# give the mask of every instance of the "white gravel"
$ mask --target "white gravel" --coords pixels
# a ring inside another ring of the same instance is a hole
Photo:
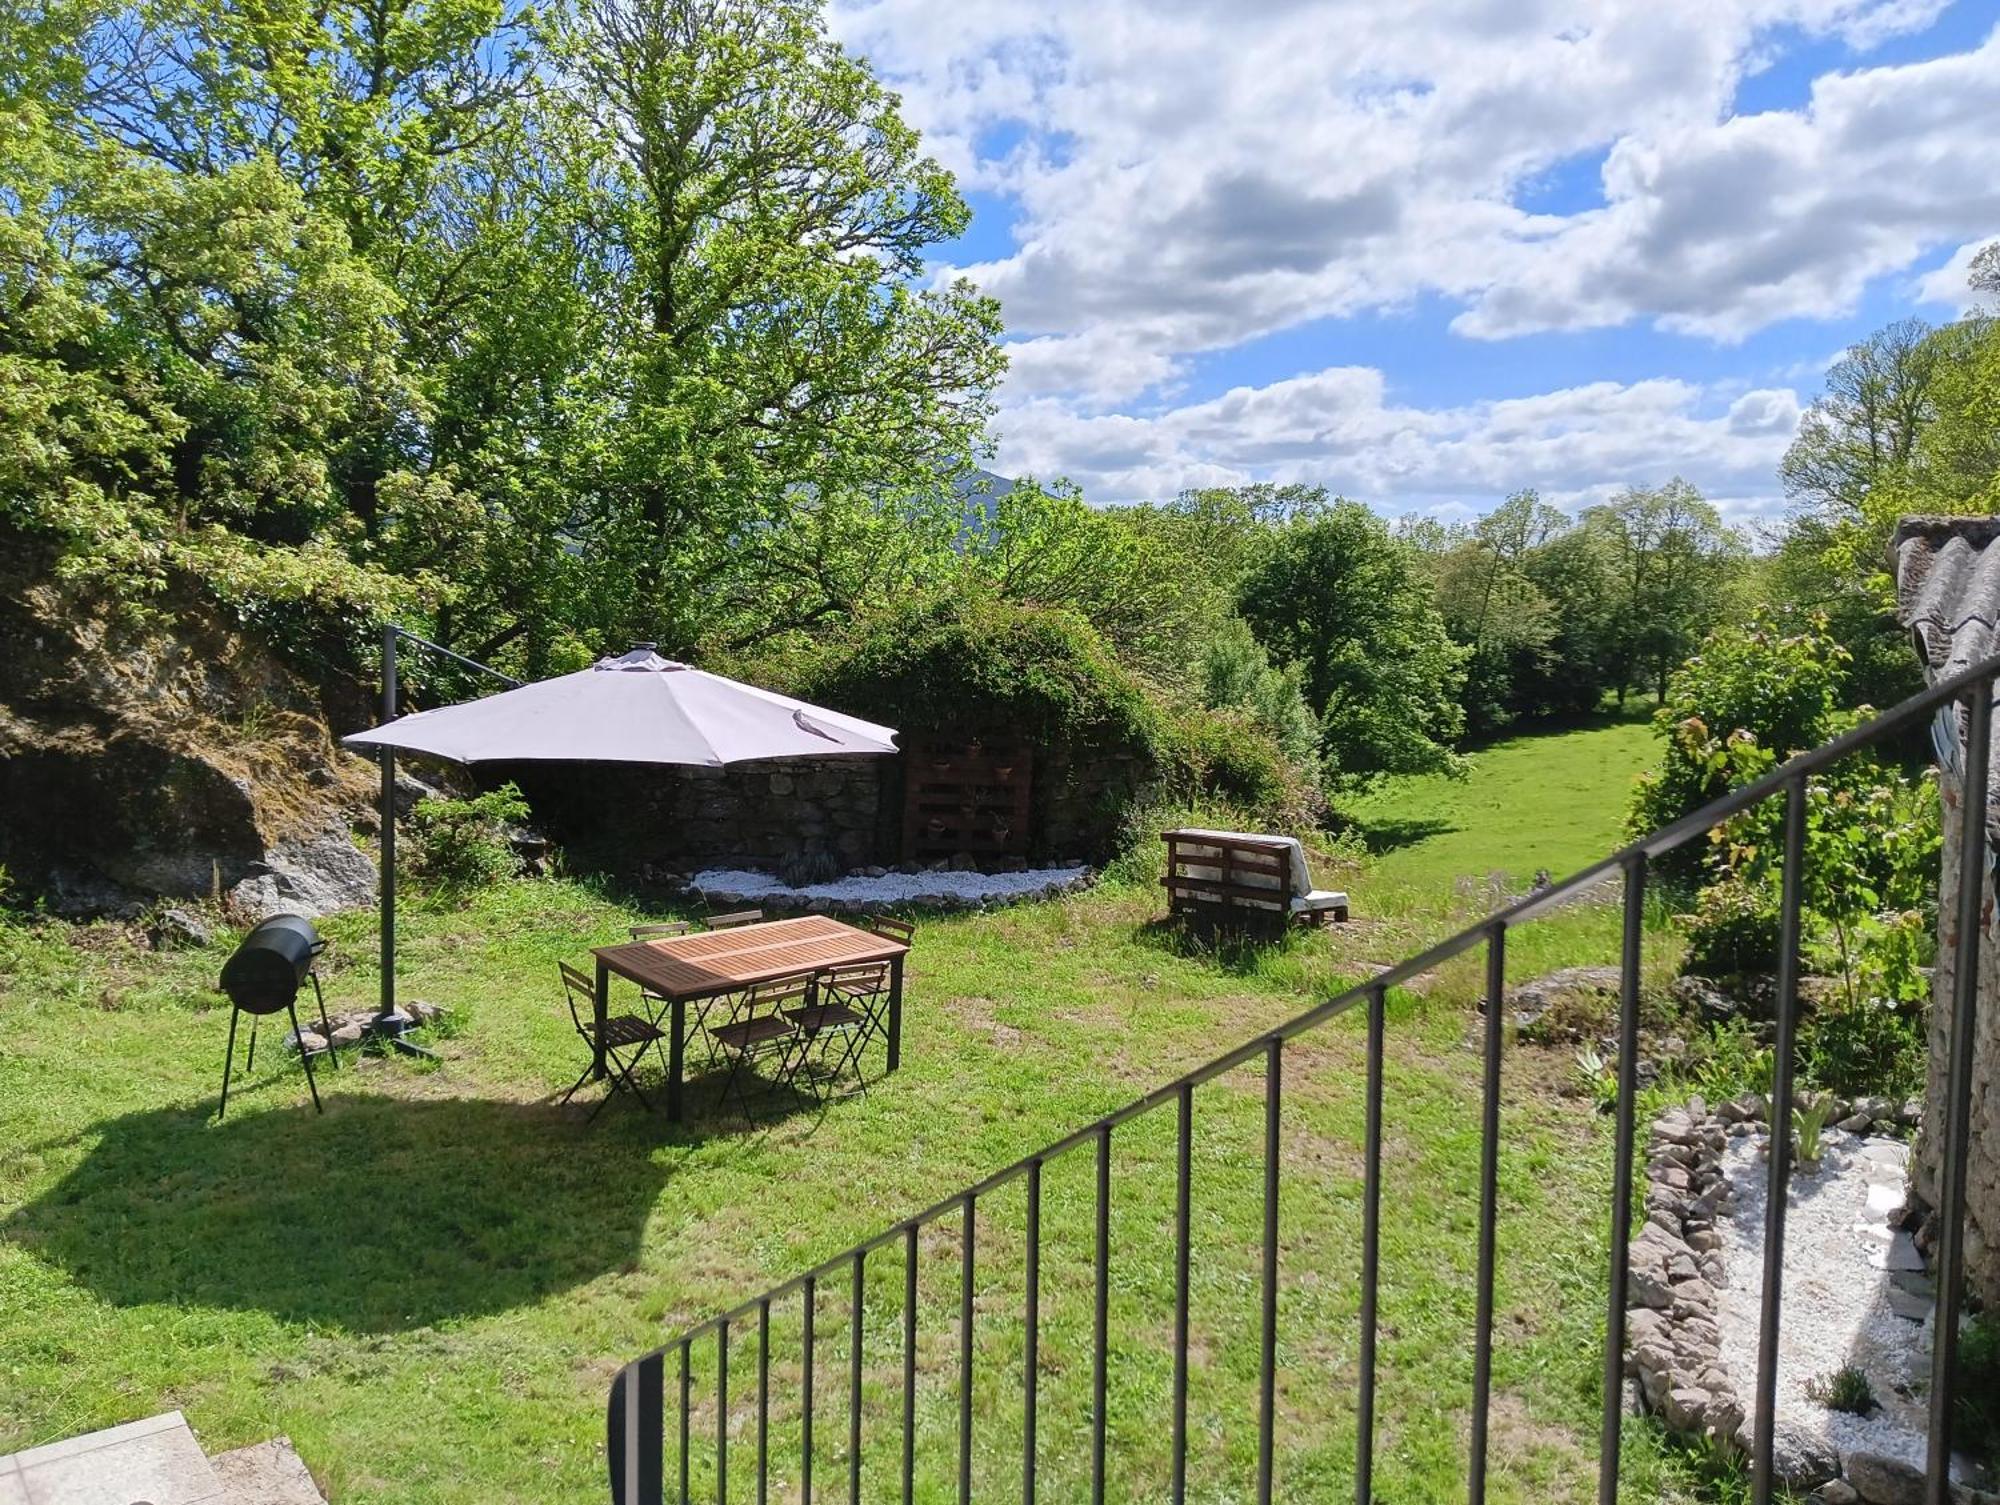
[[[1902,1203],[1908,1148],[1896,1141],[1825,1130],[1819,1165],[1795,1168],[1787,1204],[1776,1404],[1777,1416],[1823,1438],[1841,1452],[1867,1451],[1923,1467],[1926,1449],[1924,1407],[1906,1392],[1927,1382],[1933,1320],[1917,1324],[1895,1314],[1889,1304],[1887,1261],[1907,1246],[1907,1235],[1891,1232],[1885,1218]],[[1766,1136],[1761,1132],[1730,1139],[1723,1165],[1736,1193],[1735,1211],[1718,1225],[1727,1284],[1718,1294],[1722,1360],[1747,1408],[1755,1395],[1768,1163],[1759,1150]],[[1827,1409],[1805,1396],[1806,1384],[1852,1363],[1866,1375],[1880,1407],[1864,1417]]]
[[[890,873],[879,877],[852,875],[830,882],[794,887],[770,874],[746,870],[710,869],[694,874],[691,885],[709,893],[726,893],[747,900],[783,900],[799,903],[822,900],[888,904],[909,903],[927,896],[940,896],[957,902],[1021,898],[1073,883],[1087,873],[1088,868],[1074,866],[994,874],[952,871],[925,871],[913,874]]]

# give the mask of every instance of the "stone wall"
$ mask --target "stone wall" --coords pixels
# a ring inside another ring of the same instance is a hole
[[[861,866],[896,861],[901,780],[896,758],[836,757],[747,763],[723,769],[611,764],[522,764],[481,767],[482,783],[513,779],[528,797],[536,821],[576,865],[642,879],[721,865],[828,878]]]
[[[1083,754],[1059,748],[1038,751],[1032,795],[1030,861],[1049,862],[1073,858],[1100,864],[1115,851],[1125,813],[1152,778],[1152,770],[1136,756]]]
[[[1989,1310],[2000,1310],[2000,926],[1996,921],[1993,865],[1990,861],[1981,864],[1982,889],[1971,1107],[1966,1180],[1964,1265],[1968,1289]],[[1942,1164],[1941,1130],[1945,1125],[1962,858],[1962,782],[1949,767],[1942,772],[1944,836],[1943,872],[1939,893],[1939,951],[1934,972],[1929,1026],[1928,1080],[1924,1120],[1927,1130],[1919,1140],[1914,1170],[1915,1189],[1928,1207],[1938,1206]]]

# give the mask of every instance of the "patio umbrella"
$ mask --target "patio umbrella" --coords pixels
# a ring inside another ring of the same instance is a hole
[[[614,762],[716,767],[742,761],[896,753],[895,730],[665,659],[648,642],[579,672],[523,685],[476,700],[395,716],[395,650],[398,639],[430,649],[438,646],[391,626],[384,635],[385,724],[341,739],[346,747],[379,753],[383,766],[382,975],[378,1031],[397,1042],[409,1021],[396,1010],[394,990],[394,754],[399,751],[423,753],[462,763],[532,761]]]
[[[739,761],[854,754],[894,754],[896,731],[660,657],[652,644],[639,644],[626,654],[602,660],[591,668],[472,701],[417,712],[342,740],[351,748],[386,748],[431,754],[458,762],[556,760],[720,766]]]

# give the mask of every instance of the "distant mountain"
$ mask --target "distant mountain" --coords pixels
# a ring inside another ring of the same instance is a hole
[[[966,502],[964,526],[969,528],[977,521],[988,524],[992,521],[994,503],[1013,489],[1016,484],[1014,480],[976,467],[956,483],[956,489]]]

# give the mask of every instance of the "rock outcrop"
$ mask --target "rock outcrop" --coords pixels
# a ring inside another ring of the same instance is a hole
[[[265,650],[190,599],[152,602],[143,615],[41,577],[9,572],[0,580],[0,861],[17,890],[64,915],[135,914],[162,898],[224,897],[254,916],[282,909],[313,914],[369,902],[375,891],[374,867],[349,838],[350,820],[367,817],[373,767],[334,747],[315,694]]]

